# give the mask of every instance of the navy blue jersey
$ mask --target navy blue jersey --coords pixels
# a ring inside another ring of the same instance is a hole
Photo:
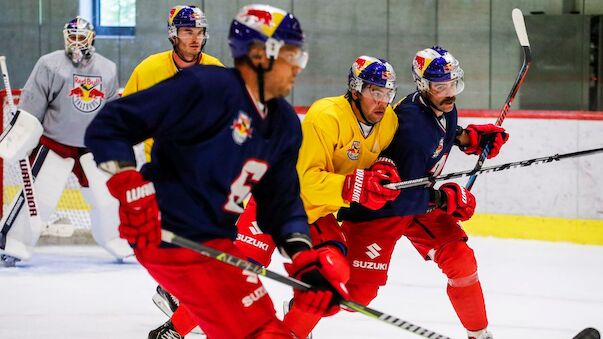
[[[456,106],[450,112],[444,113],[442,117],[438,118],[420,95],[418,91],[404,98],[394,109],[398,118],[399,126],[390,145],[380,154],[393,160],[403,181],[441,174],[449,153],[454,143],[458,118]],[[344,220],[359,221],[373,220],[381,217],[416,215],[426,213],[429,208],[429,193],[427,187],[415,187],[401,190],[400,194],[393,202],[389,202],[385,207],[377,211],[373,211],[357,204],[353,204],[349,209],[340,210],[340,218]]]
[[[155,139],[150,161],[141,170],[146,180],[153,181],[162,218],[162,228],[199,242],[220,237],[236,238],[235,222],[242,210],[242,201],[251,191],[257,202],[257,222],[264,231],[273,235],[277,242],[288,234],[297,232],[308,234],[307,218],[300,198],[299,183],[295,167],[301,142],[300,121],[293,109],[283,98],[267,101],[268,115],[262,119],[238,71],[214,66],[194,66],[148,89],[117,100],[106,105],[86,130],[85,144],[92,152],[97,163],[113,160],[135,162],[132,146],[150,137]]]

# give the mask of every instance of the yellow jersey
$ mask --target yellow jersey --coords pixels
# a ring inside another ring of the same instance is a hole
[[[398,119],[392,108],[388,105],[383,118],[380,122],[374,125],[369,135],[365,138],[358,121],[353,112],[349,101],[343,96],[321,98],[309,108],[302,123],[302,129],[303,137],[297,165],[297,169],[300,180],[301,194],[305,209],[310,223],[315,222],[319,218],[338,211],[342,207],[348,207],[349,203],[341,197],[345,176],[352,173],[356,169],[364,169],[369,167],[374,163],[381,151],[389,145],[398,126]]]
[[[172,50],[161,52],[148,57],[138,64],[132,73],[124,89],[122,96],[126,96],[133,93],[146,89],[156,84],[173,76],[177,73],[177,68],[173,60]],[[203,52],[200,58],[199,64],[208,65],[224,66],[219,59]],[[145,156],[147,161],[150,161],[150,153],[153,143],[153,139],[147,139],[144,143]]]

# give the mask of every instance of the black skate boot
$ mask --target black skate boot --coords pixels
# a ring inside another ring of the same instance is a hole
[[[148,339],[183,339],[184,337],[179,334],[174,328],[172,323],[168,319],[168,321],[157,328],[149,332]]]

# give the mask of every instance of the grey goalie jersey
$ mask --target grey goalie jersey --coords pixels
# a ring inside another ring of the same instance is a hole
[[[114,63],[96,52],[87,63],[75,67],[62,49],[43,56],[37,62],[23,89],[20,99],[19,107],[36,116],[42,123],[45,136],[53,140],[66,145],[78,147],[84,147],[84,135],[86,128],[106,102],[117,98],[119,89],[115,62]]]

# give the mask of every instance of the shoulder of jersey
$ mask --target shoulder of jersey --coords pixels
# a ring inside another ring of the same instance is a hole
[[[324,117],[330,116],[336,118],[345,110],[341,106],[344,100],[343,96],[337,96],[335,97],[328,97],[319,99],[312,104],[308,110],[306,114],[306,118],[314,119]]]
[[[202,59],[201,62],[202,65],[212,65],[224,67],[224,65],[218,58],[206,53],[203,53]]]

